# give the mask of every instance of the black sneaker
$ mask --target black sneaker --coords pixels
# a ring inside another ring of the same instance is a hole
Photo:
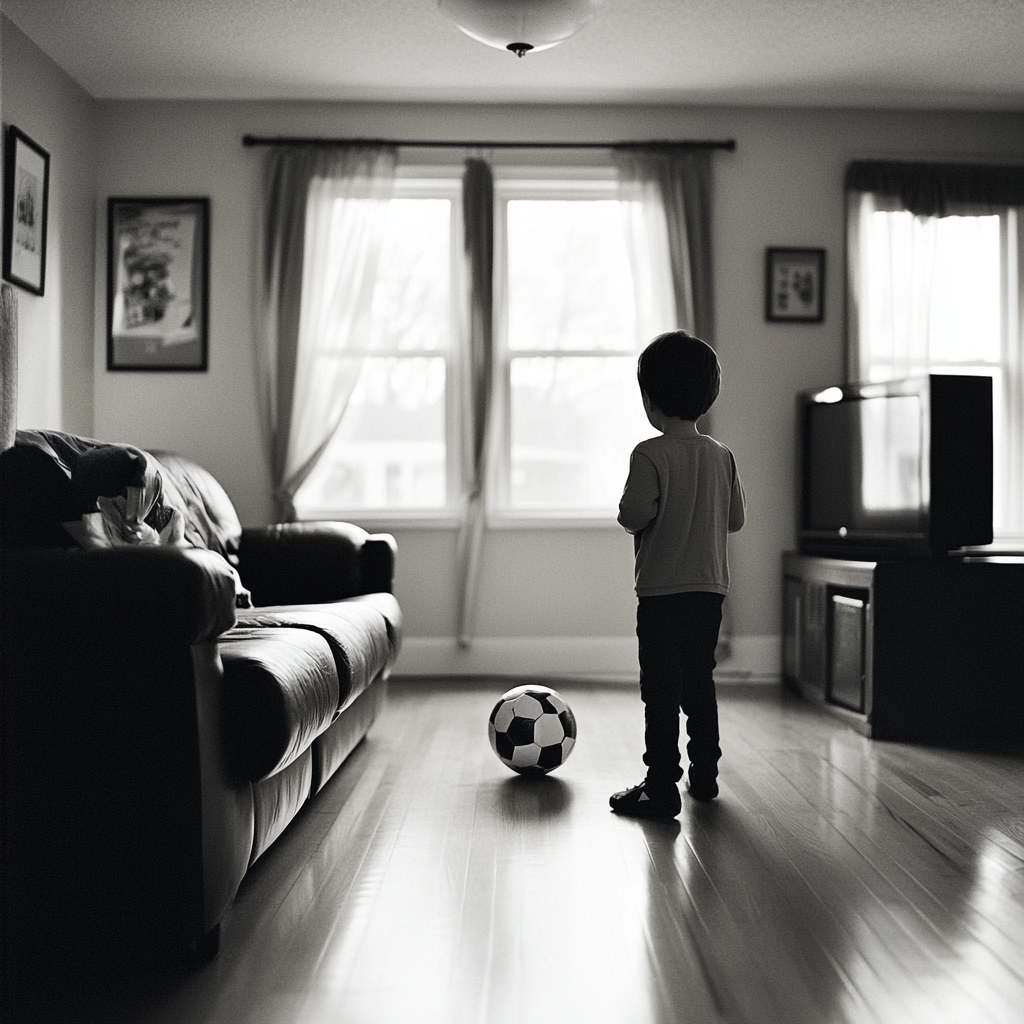
[[[646,791],[645,784],[641,784],[614,794],[609,801],[611,809],[616,813],[629,816],[648,818],[675,818],[681,811],[681,802],[678,790],[675,786],[651,794]]]
[[[716,798],[719,794],[719,788],[715,778],[702,777],[692,771],[692,767],[687,776],[686,790],[692,799],[702,802],[707,802]]]

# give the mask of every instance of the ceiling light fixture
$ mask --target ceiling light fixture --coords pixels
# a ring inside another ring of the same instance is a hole
[[[509,50],[521,58],[526,52],[543,50],[556,45],[576,33],[591,19],[603,0],[438,0],[438,7],[467,35],[492,47]]]

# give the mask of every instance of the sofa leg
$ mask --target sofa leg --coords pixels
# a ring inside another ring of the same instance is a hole
[[[217,922],[211,929],[196,937],[188,943],[184,952],[186,963],[191,966],[201,966],[213,959],[218,955],[220,949],[221,923]]]

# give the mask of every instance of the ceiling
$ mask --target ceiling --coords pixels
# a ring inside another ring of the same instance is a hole
[[[593,21],[565,44],[520,59],[467,38],[437,8],[437,0],[0,0],[4,14],[95,98],[296,99],[462,103],[670,103],[898,107],[1024,110],[1024,0],[606,0]]]

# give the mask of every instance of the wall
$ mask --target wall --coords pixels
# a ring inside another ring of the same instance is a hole
[[[843,170],[852,157],[1020,159],[1024,154],[1024,115],[656,107],[513,108],[307,103],[100,103],[96,217],[102,217],[104,197],[116,194],[209,194],[212,201],[211,366],[208,375],[107,374],[103,367],[103,323],[96,319],[95,411],[97,434],[178,448],[200,459],[222,479],[247,523],[265,522],[271,514],[266,468],[260,452],[252,390],[252,282],[260,151],[241,147],[242,134],[344,135],[431,139],[496,138],[579,141],[634,138],[736,138],[737,151],[717,154],[715,225],[718,345],[726,381],[716,414],[716,434],[736,452],[750,502],[748,524],[732,547],[734,589],[729,601],[736,641],[730,670],[765,678],[778,673],[779,557],[793,541],[793,401],[796,391],[841,379],[843,362]],[[407,616],[408,643],[402,665],[408,671],[497,671],[507,664],[528,671],[635,674],[630,540],[610,523],[606,528],[490,531],[475,622],[479,642],[463,653],[453,643],[456,589],[450,572],[455,535],[446,529],[394,529],[400,548],[398,591]],[[826,319],[822,325],[765,324],[763,317],[763,258],[768,245],[823,246],[828,252]],[[101,290],[103,239],[97,239],[97,291]]]
[[[50,181],[45,284],[43,297],[18,288],[19,348],[18,426],[63,429],[88,435],[94,432],[93,357],[94,290],[93,285],[95,146],[94,121],[98,104],[12,23],[4,18],[2,42],[2,121],[16,125],[50,154]]]

